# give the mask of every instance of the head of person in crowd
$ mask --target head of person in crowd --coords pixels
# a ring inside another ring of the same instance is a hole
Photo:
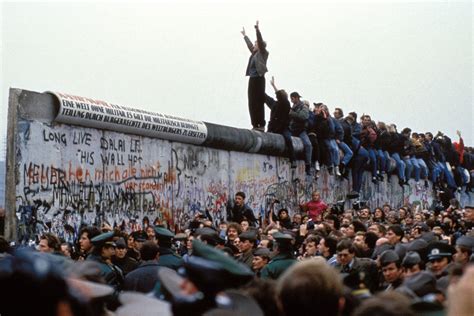
[[[332,258],[336,253],[337,244],[337,240],[332,237],[328,236],[321,239],[318,245],[318,253],[325,258],[328,259]]]
[[[384,278],[387,283],[394,285],[398,283],[396,286],[400,285],[403,280],[403,271],[400,258],[397,253],[393,250],[386,250],[379,257],[379,261]]]
[[[435,276],[439,276],[442,275],[447,266],[451,263],[453,255],[455,251],[453,247],[447,243],[439,242],[432,242],[428,247],[428,261],[430,264],[430,269]]]
[[[400,225],[390,225],[387,230],[386,235],[386,237],[388,241],[391,245],[395,245],[401,242],[404,236],[404,232]]]
[[[124,238],[122,236],[115,241],[116,246],[115,257],[121,259],[125,258],[127,254],[127,245]]]
[[[227,233],[227,240],[230,242],[232,242],[238,238],[239,234],[243,233],[242,232],[242,229],[239,223],[231,222],[229,224],[228,222]]]
[[[238,208],[242,208],[245,204],[245,202],[246,196],[244,192],[239,191],[239,192],[236,193],[234,199],[234,205]]]
[[[261,271],[270,260],[271,255],[271,251],[267,248],[265,248],[261,247],[254,250],[253,253],[252,266],[252,270],[255,272]]]
[[[385,214],[382,208],[378,207],[377,207],[374,212],[373,216],[373,220],[376,222],[380,223],[385,222]]]
[[[379,238],[384,237],[386,233],[386,229],[385,226],[379,223],[374,223],[368,227],[368,232],[372,232],[378,236]]]
[[[386,292],[381,292],[376,295],[365,300],[354,310],[353,316],[414,316],[416,315],[410,307],[411,302],[409,298],[402,294],[394,291],[388,291]]]
[[[302,224],[302,215],[299,213],[295,213],[293,216],[293,220],[292,220],[294,225],[298,225],[298,226]]]
[[[60,246],[60,252],[66,257],[70,258],[72,257],[73,249],[71,244],[67,242],[62,242]]]
[[[327,214],[324,218],[324,223],[328,224],[331,229],[339,229],[339,224],[340,224],[339,220],[337,216],[333,214]]]
[[[314,235],[309,235],[305,240],[303,243],[304,250],[303,251],[303,256],[306,257],[315,257],[318,251],[318,245],[320,241],[321,237]]]
[[[278,211],[278,220],[281,221],[285,221],[289,220],[289,214],[287,209],[283,208]]]
[[[365,221],[369,220],[371,212],[370,213],[370,208],[367,206],[363,206],[358,212],[358,217],[361,221],[365,222]]]
[[[136,231],[131,234],[132,235],[134,239],[134,243],[133,243],[135,251],[139,251],[144,242],[147,240],[147,236],[145,232],[141,231]]]
[[[411,129],[407,127],[405,128],[401,131],[401,133],[402,135],[407,137],[408,138],[410,137],[411,133]]]
[[[377,128],[381,131],[387,131],[387,127],[385,123],[381,121],[380,120],[377,124]]]
[[[455,262],[460,264],[463,265],[467,265],[473,253],[474,247],[474,236],[470,235],[460,236],[456,241],[456,245],[455,246],[456,252],[453,257]]]
[[[422,223],[423,223],[424,217],[423,219],[423,214],[421,213],[416,213],[414,216],[413,220],[413,224]]]
[[[155,226],[154,228],[155,234],[155,238],[160,248],[171,248],[173,239],[176,236],[171,231],[164,227],[159,226]]]
[[[403,257],[402,266],[404,270],[405,276],[408,277],[421,271],[424,270],[424,264],[418,252],[414,251],[408,251],[404,258]]]
[[[337,245],[336,251],[337,253],[337,262],[342,266],[346,266],[350,264],[354,258],[355,256],[355,248],[351,240],[346,238],[346,239],[341,240]]]
[[[336,107],[333,114],[334,114],[334,117],[339,120],[340,118],[341,120],[344,116],[343,110],[341,108],[337,107]]]
[[[144,242],[140,250],[140,256],[143,262],[144,261],[153,261],[153,260],[157,261],[159,258],[159,248],[158,246],[155,242],[151,241],[148,241]]]
[[[335,270],[326,264],[323,259],[314,258],[316,259],[303,261],[294,265],[287,270],[278,281],[276,289],[278,304],[283,315],[293,315],[297,310],[300,315],[310,315],[317,311],[320,315],[335,316],[340,314],[344,307],[343,286],[340,278]]]
[[[261,240],[257,247],[258,248],[266,248],[270,250],[274,249],[273,248],[273,240],[268,238],[267,236],[263,236]]]
[[[396,211],[392,210],[393,211],[388,212],[387,216],[386,216],[388,224],[395,225],[393,224],[398,224],[400,223],[399,219],[398,214]]]
[[[147,236],[147,240],[155,240],[156,236],[155,227],[151,225],[147,227],[146,226],[145,232]]]
[[[240,223],[242,231],[244,232],[248,230],[250,226],[248,220],[245,219],[240,222]]]
[[[300,102],[301,102],[301,95],[297,92],[292,92],[290,95],[290,99],[292,103],[296,105],[297,104]]]
[[[105,261],[110,260],[113,258],[116,252],[116,245],[113,240],[114,232],[106,232],[108,233],[103,233],[91,239],[93,246],[92,254],[101,258]]]
[[[93,245],[91,242],[91,239],[97,236],[101,233],[99,229],[97,227],[93,226],[89,226],[81,229],[79,233],[79,246],[80,250],[83,254],[87,254],[91,252]]]
[[[466,222],[470,223],[474,223],[474,206],[468,205],[464,207],[464,213],[463,218]]]
[[[61,251],[60,247],[61,243],[59,239],[55,234],[51,233],[45,233],[40,236],[39,241],[38,249],[40,252],[51,253],[57,253]]]
[[[370,126],[372,121],[370,115],[364,114],[363,114],[360,119],[361,121],[362,126],[366,127]]]
[[[240,292],[241,292],[245,295],[252,297],[256,301],[263,311],[265,315],[279,315],[279,311],[277,306],[276,295],[276,281],[271,279],[261,279],[255,278],[251,282],[240,288]]]
[[[239,244],[236,246],[238,247],[240,252],[243,253],[251,252],[256,246],[257,241],[257,237],[256,232],[252,231],[243,231],[239,236]]]
[[[357,253],[360,253],[362,257],[364,255],[368,248],[368,246],[365,241],[365,233],[361,231],[360,231],[355,234],[353,241],[353,244],[356,249],[357,249]]]
[[[357,117],[358,117],[357,113],[353,111],[354,112],[349,112],[348,115],[354,123],[357,122]]]
[[[408,212],[407,208],[403,207],[399,208],[398,212],[398,216],[400,220],[404,220],[406,217]]]

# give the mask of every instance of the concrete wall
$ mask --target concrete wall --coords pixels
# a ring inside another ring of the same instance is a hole
[[[313,190],[321,191],[323,199],[330,203],[343,199],[350,190],[350,182],[336,180],[324,170],[317,182],[304,176],[304,163],[300,160],[296,171],[292,172],[286,157],[224,150],[102,130],[54,123],[44,114],[29,115],[28,107],[34,104],[37,112],[39,100],[43,99],[42,107],[48,112],[53,101],[43,93],[26,99],[22,90],[12,90],[10,107],[15,106],[19,109],[9,111],[20,113],[9,127],[8,157],[14,160],[7,172],[7,238],[26,240],[48,229],[69,241],[76,237],[80,223],[98,224],[105,220],[111,224],[126,224],[130,230],[137,228],[146,216],[151,221],[166,221],[175,227],[183,228],[198,210],[208,209],[217,223],[226,216],[226,205],[237,191],[244,191],[248,196],[247,200],[257,216],[265,211],[273,198],[278,198],[291,212],[298,209],[298,205],[308,200]],[[415,202],[426,208],[432,202],[431,189],[415,190],[413,185],[403,192],[394,176],[391,181],[375,185],[365,178],[361,198],[368,201],[373,206],[389,203],[394,206]]]

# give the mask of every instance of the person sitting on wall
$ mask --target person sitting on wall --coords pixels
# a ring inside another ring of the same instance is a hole
[[[276,97],[276,102],[273,98],[266,94],[265,102],[271,111],[270,116],[270,121],[268,125],[268,132],[280,134],[284,137],[286,146],[288,148],[291,166],[292,168],[296,168],[296,158],[291,138],[291,133],[289,129],[289,112],[291,107],[288,99],[288,95],[286,91],[282,89],[279,89],[276,87],[274,78],[273,76],[270,82],[275,91]]]
[[[227,216],[227,221],[241,223],[245,218],[249,223],[251,227],[256,227],[257,223],[257,219],[256,219],[253,211],[245,202],[246,194],[240,191],[235,194],[234,205],[229,209],[228,207]]]

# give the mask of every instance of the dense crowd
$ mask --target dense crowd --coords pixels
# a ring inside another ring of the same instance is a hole
[[[318,311],[324,315],[424,315],[428,312],[442,314],[454,308],[465,313],[452,315],[473,315],[473,304],[457,301],[473,295],[473,270],[468,268],[474,260],[473,205],[462,208],[454,198],[446,209],[421,210],[404,207],[393,209],[387,204],[372,210],[362,202],[354,203],[353,208],[345,209],[340,205],[327,205],[317,192],[292,216],[275,201],[264,219],[256,219],[252,210],[245,202],[245,194],[239,191],[227,211],[227,221],[215,226],[206,213],[198,212],[184,231],[171,231],[167,225],[152,225],[145,223],[141,230],[130,232],[105,225],[101,227],[86,226],[82,228],[75,244],[64,243],[53,233],[45,233],[38,237],[36,248],[14,247],[0,237],[0,295],[4,302],[0,306],[0,315],[24,314],[33,311],[54,315],[130,315],[134,314],[155,315],[213,315],[250,313],[254,315],[290,315]],[[31,304],[16,304],[15,297],[27,297]],[[466,287],[462,293],[456,288]]]

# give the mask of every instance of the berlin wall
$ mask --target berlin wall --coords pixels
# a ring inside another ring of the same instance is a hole
[[[178,118],[168,115],[148,112],[95,100],[62,94],[39,93],[11,88],[9,102],[9,115],[7,159],[6,237],[14,240],[25,241],[48,229],[69,241],[75,238],[82,224],[99,224],[105,221],[111,225],[123,225],[129,230],[139,229],[146,217],[150,222],[168,223],[171,228],[183,228],[196,212],[208,210],[216,223],[226,218],[226,207],[238,190],[247,193],[247,201],[254,210],[257,217],[263,215],[274,197],[281,201],[280,207],[288,208],[292,212],[298,209],[300,204],[310,199],[312,190],[319,190],[324,200],[330,203],[343,199],[350,190],[350,182],[337,180],[324,171],[316,182],[305,177],[303,160],[298,162],[298,168],[292,173],[285,151],[284,139],[279,135],[264,133]],[[387,203],[397,207],[409,202],[426,209],[432,202],[431,188],[418,190],[412,185],[403,191],[395,177],[376,186],[365,176],[361,199],[367,201],[373,207]],[[302,142],[294,137],[294,146],[301,154]]]

